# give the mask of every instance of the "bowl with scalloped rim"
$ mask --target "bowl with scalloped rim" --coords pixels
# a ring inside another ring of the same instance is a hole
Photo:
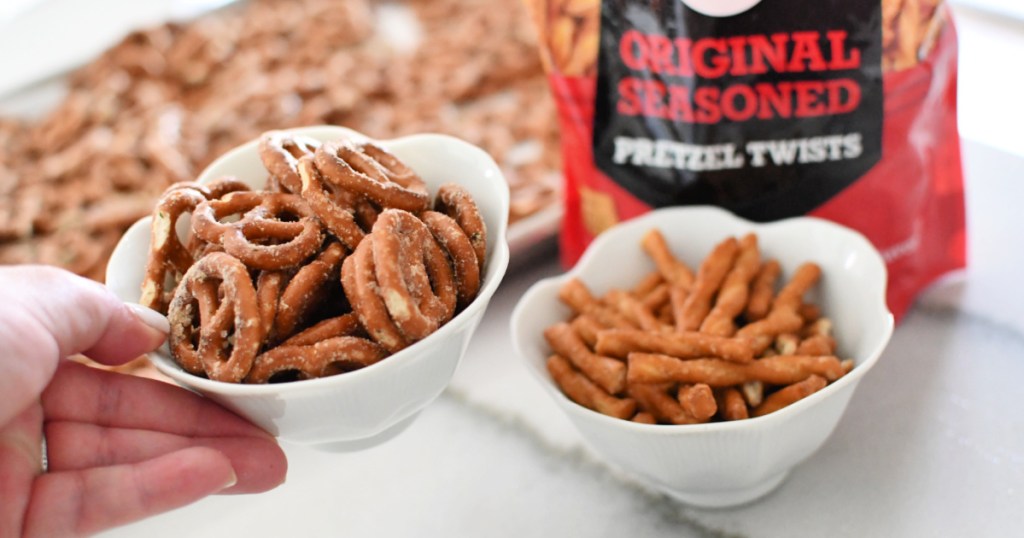
[[[887,270],[879,253],[860,233],[822,219],[802,217],[761,224],[743,220],[722,209],[710,207],[677,207],[657,210],[617,226],[599,236],[569,273],[538,282],[525,293],[514,310],[511,325],[514,346],[529,372],[571,421],[587,444],[608,463],[686,503],[710,507],[732,506],[754,500],[779,487],[792,468],[820,449],[838,423],[858,384],[877,362],[892,334],[894,321],[885,301]],[[573,402],[560,391],[546,370],[545,362],[551,352],[542,332],[546,327],[569,318],[570,310],[558,300],[558,290],[569,278],[579,278],[598,296],[614,287],[629,287],[656,268],[640,247],[641,237],[652,228],[660,229],[673,253],[694,268],[724,238],[756,231],[763,256],[779,259],[784,274],[791,274],[799,264],[809,260],[820,264],[823,276],[810,297],[832,319],[840,356],[856,361],[852,371],[825,388],[774,413],[744,420],[688,425],[649,425],[608,417]]]
[[[431,335],[373,365],[339,375],[286,383],[255,385],[225,383],[192,375],[179,368],[165,346],[148,357],[159,371],[182,386],[206,396],[284,440],[331,451],[348,451],[371,447],[394,436],[410,424],[418,413],[444,390],[464,354],[471,337],[506,270],[510,256],[506,236],[509,194],[502,172],[490,156],[473,145],[446,135],[424,134],[377,141],[422,176],[432,194],[444,182],[455,182],[469,190],[478,205],[488,231],[486,266],[479,295],[465,309]],[[107,271],[107,284],[123,301],[138,302],[149,247],[151,218],[147,217],[134,224],[124,235],[112,254]],[[254,140],[233,149],[209,165],[198,177],[200,184],[225,176],[234,176],[260,189],[268,179]],[[288,130],[293,133],[325,141],[343,138],[366,139],[364,135],[342,127],[318,126]]]

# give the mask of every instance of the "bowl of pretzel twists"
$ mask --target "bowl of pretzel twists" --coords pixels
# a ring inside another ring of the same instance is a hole
[[[685,502],[708,507],[732,506],[757,499],[780,485],[791,469],[821,447],[838,423],[859,381],[875,365],[892,334],[894,320],[885,303],[887,273],[881,256],[862,235],[839,225],[809,216],[756,225],[715,207],[664,208],[617,226],[598,237],[571,272],[536,283],[521,299],[512,317],[513,342],[528,368],[577,428],[585,441],[611,464]]]
[[[378,142],[341,127],[321,126],[270,132],[221,156],[193,182],[174,184],[160,196],[152,215],[131,226],[115,249],[108,267],[107,283],[123,300],[137,302],[166,315],[172,328],[166,346],[149,357],[158,370],[178,383],[218,402],[283,439],[332,451],[356,450],[377,444],[402,431],[446,386],[508,265],[509,253],[505,240],[509,195],[499,168],[485,152],[467,143],[444,135],[418,135]]]

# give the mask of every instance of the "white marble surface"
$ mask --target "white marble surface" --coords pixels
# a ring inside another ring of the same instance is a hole
[[[776,491],[751,505],[721,510],[695,509],[667,499],[596,461],[549,398],[534,383],[511,351],[506,319],[520,294],[535,280],[560,270],[547,252],[538,263],[516,269],[499,291],[448,391],[405,432],[385,445],[364,452],[336,455],[286,445],[290,466],[287,483],[262,496],[216,497],[156,518],[109,532],[107,536],[474,536],[594,535],[803,537],[833,536],[1019,536],[1017,519],[1024,502],[1024,418],[1018,395],[1024,374],[1024,299],[1013,273],[1024,264],[1022,202],[1024,159],[971,142],[965,142],[971,234],[971,269],[932,286],[903,321],[878,366],[865,378],[832,438]]]

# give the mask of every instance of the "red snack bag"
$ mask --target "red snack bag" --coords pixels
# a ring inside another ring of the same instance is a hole
[[[956,34],[943,0],[529,0],[540,32],[542,53],[559,111],[564,162],[566,211],[561,240],[563,264],[572,264],[596,235],[618,222],[662,206],[715,204],[756,222],[807,214],[822,217],[862,231],[883,254],[889,267],[888,304],[898,318],[906,312],[918,291],[941,274],[966,265],[966,238],[962,175],[956,121]]]

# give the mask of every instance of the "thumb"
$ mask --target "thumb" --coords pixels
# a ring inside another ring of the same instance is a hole
[[[126,305],[104,286],[60,269],[44,266],[14,266],[0,268],[0,351],[0,394],[14,396],[0,404],[0,424],[4,424],[40,393],[49,382],[60,359],[76,353],[83,353],[97,361],[109,364],[122,363],[159,346],[166,339],[167,323],[161,314],[138,307]]]

